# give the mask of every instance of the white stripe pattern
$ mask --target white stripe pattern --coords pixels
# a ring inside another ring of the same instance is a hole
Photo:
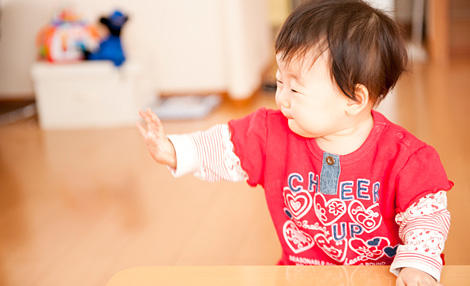
[[[245,180],[249,177],[240,165],[240,160],[233,151],[234,149],[230,134],[229,128],[227,124],[219,124],[205,131],[201,131],[183,135],[172,135],[168,136],[174,145],[177,157],[182,159],[177,161],[177,169],[171,172],[177,177],[181,176],[187,173],[192,173],[197,177],[207,181],[217,181],[224,180],[237,182]],[[185,154],[194,154],[197,156],[185,156]],[[190,162],[195,160],[197,162]]]

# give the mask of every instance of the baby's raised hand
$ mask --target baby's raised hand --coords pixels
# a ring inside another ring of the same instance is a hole
[[[144,138],[148,149],[152,157],[156,162],[167,165],[174,169],[176,168],[176,155],[174,147],[170,140],[167,137],[164,131],[163,126],[159,118],[149,109],[145,111],[139,111],[139,114],[146,123],[137,122],[137,126],[141,134]]]
[[[442,286],[442,284],[438,283],[433,277],[426,273],[417,269],[406,267],[400,271],[396,281],[396,286]]]

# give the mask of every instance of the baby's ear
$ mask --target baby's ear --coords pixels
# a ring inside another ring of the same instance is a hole
[[[350,115],[356,115],[363,111],[364,109],[369,107],[371,102],[370,103],[369,92],[366,86],[362,84],[356,84],[355,88],[354,93],[356,99],[348,99],[347,109],[347,113]]]

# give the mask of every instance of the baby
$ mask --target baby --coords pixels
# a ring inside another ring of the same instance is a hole
[[[403,128],[392,123],[374,109],[396,83],[407,62],[406,52],[396,24],[384,13],[369,6],[363,1],[311,1],[302,5],[291,14],[282,27],[275,44],[276,58],[278,66],[276,100],[278,110],[260,109],[246,117],[215,126],[206,131],[167,137],[157,116],[148,110],[140,113],[145,122],[137,125],[154,160],[170,167],[175,176],[191,173],[210,181],[224,180],[235,181],[246,180],[249,185],[263,187],[273,222],[283,250],[279,265],[391,265],[390,271],[397,276],[397,285],[438,285],[443,262],[441,255],[450,225],[450,215],[447,209],[446,191],[452,188],[436,151]]]

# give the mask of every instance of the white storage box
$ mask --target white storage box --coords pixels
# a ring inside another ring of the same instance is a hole
[[[46,129],[57,128],[75,128],[106,127],[135,124],[138,117],[137,110],[145,105],[141,95],[136,94],[137,87],[136,81],[138,72],[138,68],[127,63],[118,69],[111,62],[103,61],[90,61],[70,64],[35,63],[32,68],[32,73],[41,127]]]

